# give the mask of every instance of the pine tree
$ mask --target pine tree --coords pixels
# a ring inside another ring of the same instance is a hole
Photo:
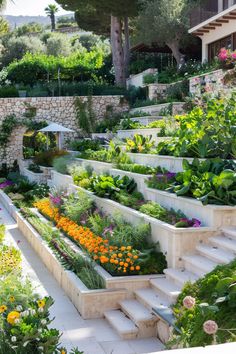
[[[82,0],[56,0],[64,9],[76,11],[76,19],[80,27],[86,30],[90,30],[97,34],[103,34],[107,35],[110,30],[110,35],[116,83],[118,85],[124,86],[128,70],[127,69],[129,62],[129,31],[128,18],[131,17],[137,16],[138,12],[138,0],[122,0],[118,1],[110,0],[87,0],[86,3]],[[125,43],[123,43],[122,34],[124,30],[125,36]]]

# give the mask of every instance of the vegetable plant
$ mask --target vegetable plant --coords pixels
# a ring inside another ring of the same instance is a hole
[[[178,196],[188,196],[196,198],[204,204],[232,205],[236,205],[236,164],[232,161],[226,161],[216,158],[217,159],[207,160],[201,162],[197,159],[194,159],[191,165],[187,160],[183,160],[183,167],[184,171],[177,174],[174,180],[176,180],[168,190],[171,192],[175,192]]]

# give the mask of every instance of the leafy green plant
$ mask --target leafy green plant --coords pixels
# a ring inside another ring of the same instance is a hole
[[[38,165],[48,167],[52,167],[54,159],[59,157],[68,155],[68,152],[63,150],[50,150],[48,151],[42,152],[37,154],[34,158],[34,162]]]
[[[73,160],[71,156],[69,156],[65,155],[54,159],[53,162],[53,169],[62,174],[69,174],[70,168],[70,167],[73,163]]]
[[[79,192],[75,195],[73,194],[68,197],[65,204],[64,205],[64,209],[63,207],[66,216],[67,216],[72,220],[78,223],[81,223],[81,218],[83,217],[84,218],[88,217],[88,211],[90,211],[93,205],[93,203],[92,199],[87,196],[86,193],[82,191],[77,191]]]
[[[70,148],[75,151],[83,151],[90,150],[97,151],[101,149],[101,145],[100,141],[95,139],[96,140],[88,139],[81,139],[77,140],[70,142]]]
[[[234,114],[236,105],[235,94],[234,94],[228,99],[209,99],[203,107],[196,106],[191,112],[186,115],[178,117],[179,123],[179,128],[172,139],[168,142],[162,142],[158,144],[157,152],[162,155],[171,155],[181,157],[190,157],[207,158],[220,157],[224,159],[233,158],[235,154],[235,125],[236,119]]]
[[[33,172],[36,173],[42,173],[43,172],[40,167],[39,165],[33,163],[29,165],[28,169]]]
[[[0,224],[0,246],[2,244],[5,236],[5,226]]]
[[[143,83],[147,85],[150,84],[152,84],[158,82],[158,73],[154,74],[148,73],[150,74],[146,74],[143,78]]]
[[[163,169],[161,169],[163,170],[151,176],[153,177],[149,177],[145,182],[149,188],[152,188],[160,190],[166,190],[175,180],[176,173],[172,173]]]
[[[155,173],[159,171],[160,172],[161,172],[161,168],[154,168],[154,167],[137,164],[131,163],[119,163],[115,164],[115,166],[116,168],[122,170],[135,173],[147,175]]]
[[[126,146],[126,151],[133,153],[150,153],[155,143],[152,139],[152,136],[146,137],[145,137],[141,135],[135,134],[133,140],[131,139],[127,139]]]
[[[177,212],[173,210],[174,209],[169,210],[154,202],[151,202],[151,201],[144,204],[140,207],[139,211],[152,217],[157,219],[168,223],[174,225],[176,225],[179,220],[183,218],[186,218],[184,214],[183,213],[179,211]],[[187,224],[186,225],[182,225],[182,227],[189,227]]]
[[[220,158],[215,158],[217,159],[208,160],[201,162],[196,158],[191,165],[187,160],[183,160],[183,167],[184,171],[177,174],[175,178],[176,182],[169,188],[169,192],[174,192],[179,196],[190,196],[195,198],[202,202],[205,206],[206,204],[231,205],[236,205],[236,194],[235,190],[236,186],[236,182],[235,163],[233,162],[221,160]]]

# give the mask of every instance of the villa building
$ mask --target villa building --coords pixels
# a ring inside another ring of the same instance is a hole
[[[193,9],[190,17],[191,23],[190,33],[201,38],[202,40],[202,61],[211,61],[219,52],[220,48],[225,47],[234,50],[236,49],[236,0],[206,0],[203,4]]]

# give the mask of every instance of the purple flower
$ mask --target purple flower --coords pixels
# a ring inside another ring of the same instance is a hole
[[[63,201],[61,197],[59,196],[54,196],[50,195],[50,201],[55,205],[61,205]]]
[[[8,180],[0,184],[0,189],[3,189],[11,185],[13,185],[13,182]]]
[[[192,221],[193,221],[193,225],[191,226],[196,227],[200,227],[201,225],[201,221],[197,219],[193,218]]]

